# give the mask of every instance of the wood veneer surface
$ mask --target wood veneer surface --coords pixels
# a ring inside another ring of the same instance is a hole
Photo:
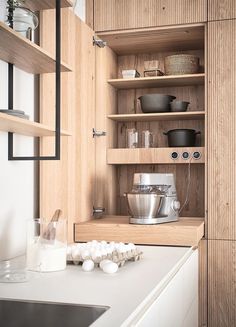
[[[216,20],[231,19],[236,18],[236,1],[234,0],[208,0],[208,19],[209,21]]]
[[[236,36],[236,20],[227,20],[225,21],[210,22],[208,25],[208,119],[208,218],[208,238],[213,239],[236,239],[236,223],[235,219],[236,207],[236,158],[235,154],[236,150],[236,113],[235,109],[236,103],[235,97],[236,83],[236,46],[235,42]]]
[[[166,1],[148,0],[144,1],[140,0],[94,0],[94,7],[95,12],[94,23],[95,21],[94,27],[96,31],[114,30],[145,27],[181,24],[188,23],[203,22],[207,20],[207,1],[203,0],[164,0]]]
[[[208,327],[231,327],[236,326],[236,241],[230,241],[208,240]]]
[[[92,239],[101,240],[113,241],[132,242],[137,244],[162,245],[196,246],[204,235],[204,223],[202,218],[183,218],[176,222],[166,224],[152,225],[137,225],[129,224],[129,217],[120,217],[114,216],[100,219],[94,219],[85,223],[75,224],[75,241],[88,241]]]

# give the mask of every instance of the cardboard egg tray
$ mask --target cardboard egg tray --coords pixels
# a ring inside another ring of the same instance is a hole
[[[121,267],[128,261],[137,261],[141,259],[143,254],[140,250],[136,248],[135,250],[131,250],[123,253],[121,253],[115,250],[110,254],[104,255],[100,257],[95,260],[90,257],[92,256],[88,256],[84,259],[80,256],[78,256],[75,260],[71,255],[67,255],[67,263],[69,264],[73,264],[78,265],[83,263],[83,261],[88,260],[90,259],[94,261],[95,265],[97,265],[98,266],[101,261],[106,259],[110,260],[115,263],[120,267]]]

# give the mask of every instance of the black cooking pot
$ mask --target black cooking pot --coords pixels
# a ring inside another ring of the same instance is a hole
[[[201,133],[200,131],[196,132],[195,130],[191,129],[175,129],[173,130],[169,130],[169,131],[165,133],[165,131],[163,134],[168,136],[168,146],[171,147],[192,147],[196,145],[196,135]]]
[[[142,96],[141,96],[137,99],[139,99],[141,103],[141,109],[143,113],[153,113],[166,112],[170,111],[170,102],[174,100],[176,97],[171,95],[157,94],[147,94]]]

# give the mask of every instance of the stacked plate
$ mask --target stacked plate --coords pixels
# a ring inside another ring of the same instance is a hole
[[[0,113],[3,113],[14,116],[25,119],[29,119],[29,116],[24,113],[26,112],[19,110],[12,110],[0,109]]]

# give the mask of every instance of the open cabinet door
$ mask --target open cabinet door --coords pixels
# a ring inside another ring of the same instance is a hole
[[[74,223],[88,220],[92,218],[95,193],[95,142],[92,131],[95,126],[95,48],[93,45],[93,38],[94,32],[74,14],[71,9],[62,9],[62,60],[66,62],[71,66],[72,72],[66,73],[62,73],[61,92],[61,98],[62,128],[67,130],[72,135],[68,137],[62,137],[61,152],[61,161],[54,161],[40,162],[40,216],[49,218],[57,208],[62,209],[64,218],[68,218],[68,226],[69,242],[74,241]],[[54,126],[55,90],[55,78],[54,74],[44,74],[40,79],[40,116],[41,122]],[[55,14],[54,10],[48,10],[41,13],[40,42],[42,47],[53,54],[55,47],[54,33],[55,29]],[[42,138],[40,149],[41,154],[48,155],[54,151],[54,138]]]
[[[116,197],[117,191],[116,171],[115,166],[107,165],[107,149],[115,147],[117,142],[117,132],[116,123],[106,117],[109,115],[117,113],[117,93],[116,89],[106,82],[108,80],[117,77],[117,56],[107,45],[103,48],[96,46],[96,123],[96,130],[105,132],[106,136],[99,136],[95,137],[96,147],[96,184],[95,201],[94,206],[104,208],[105,210],[105,214],[116,214],[116,205],[117,201]]]

